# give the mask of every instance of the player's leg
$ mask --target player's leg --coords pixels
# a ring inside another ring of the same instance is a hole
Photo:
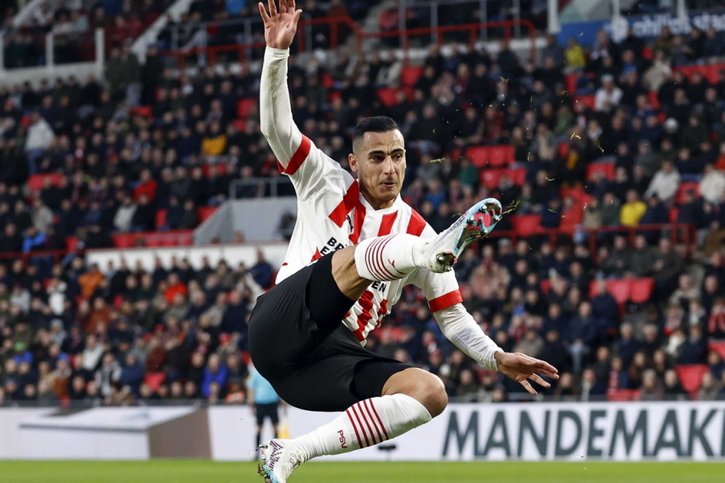
[[[264,457],[268,461],[273,459],[281,462],[276,469],[271,469],[272,475],[276,471],[281,482],[300,464],[318,456],[340,454],[375,445],[396,437],[431,420],[445,410],[448,400],[443,383],[440,379],[427,371],[391,361],[369,360],[360,363],[356,369],[351,390],[359,400],[330,422],[309,433],[291,440],[273,440],[266,446]]]
[[[261,404],[255,404],[256,429],[256,436],[257,448],[261,443],[261,435],[263,427],[265,415]]]
[[[423,267],[435,272],[442,272],[450,270],[462,251],[473,241],[489,234],[501,218],[502,210],[500,203],[491,197],[475,204],[445,231],[430,239],[424,239],[408,234],[397,234],[367,239],[355,246],[343,249],[335,253],[332,260],[332,276],[339,291],[349,299],[356,300],[364,291],[371,281],[387,281],[401,279],[415,269]]]

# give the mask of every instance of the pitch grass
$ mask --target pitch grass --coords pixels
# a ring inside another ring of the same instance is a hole
[[[595,483],[606,482],[629,483],[652,482],[660,483],[671,482],[725,482],[725,463],[610,463],[602,462],[548,463],[490,462],[456,463],[321,463],[307,463],[296,472],[290,483],[446,483],[477,482],[550,483],[573,482]],[[145,462],[37,461],[0,461],[0,483],[7,483],[216,483],[261,483],[262,479],[256,475],[256,463],[224,463],[188,460],[154,460]]]

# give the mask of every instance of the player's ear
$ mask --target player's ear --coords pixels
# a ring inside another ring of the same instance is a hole
[[[358,166],[356,156],[352,153],[351,152],[348,156],[348,161],[350,168],[353,173],[357,173],[358,171]]]

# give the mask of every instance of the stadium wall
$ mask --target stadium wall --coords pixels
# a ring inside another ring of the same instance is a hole
[[[691,402],[489,404],[452,404],[445,412],[430,423],[386,444],[383,449],[374,447],[334,458],[338,460],[374,461],[426,461],[517,460],[536,461],[559,460],[655,461],[725,460],[725,401]],[[202,408],[187,407],[155,408],[97,408],[66,413],[47,409],[0,409],[0,426],[4,429],[0,442],[0,459],[147,459],[156,457],[177,458],[191,457],[230,461],[247,461],[254,458],[255,419],[247,406],[223,406]],[[283,419],[291,436],[300,435],[330,420],[334,415],[327,413],[312,413],[290,408]],[[268,438],[272,429],[264,429]]]
[[[138,263],[148,270],[153,270],[155,258],[159,258],[167,267],[173,258],[180,259],[188,259],[193,267],[197,269],[201,268],[205,257],[214,267],[221,259],[225,260],[230,266],[234,267],[242,261],[248,267],[255,265],[257,258],[257,249],[261,250],[266,260],[276,267],[282,266],[287,248],[287,242],[270,242],[265,244],[225,245],[214,245],[187,247],[177,247],[125,249],[104,249],[90,250],[86,252],[88,264],[97,263],[101,269],[105,269],[111,261],[117,269],[122,259],[132,268]]]

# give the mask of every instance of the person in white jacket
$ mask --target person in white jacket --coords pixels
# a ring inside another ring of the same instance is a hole
[[[28,135],[25,144],[25,148],[26,158],[28,162],[28,167],[31,175],[36,173],[36,162],[45,152],[56,137],[51,127],[45,119],[35,110],[31,115],[31,123],[28,129]]]
[[[708,164],[705,168],[704,175],[700,182],[699,188],[701,196],[707,201],[714,204],[719,203],[725,190],[725,174],[721,171],[715,168],[712,164]]]
[[[669,160],[665,160],[660,170],[656,172],[645,193],[645,198],[648,198],[654,194],[663,202],[667,202],[672,199],[677,192],[681,180],[679,172],[675,168],[673,162]]]

